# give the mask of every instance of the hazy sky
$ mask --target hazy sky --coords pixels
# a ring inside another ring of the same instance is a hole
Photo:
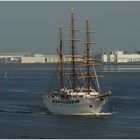
[[[23,2],[18,1],[12,2],[4,2],[0,1],[0,52],[22,52],[41,53],[54,54],[56,47],[59,47],[59,34],[58,29],[60,25],[63,25],[64,29],[65,43],[64,41],[65,48],[68,48],[69,44],[66,40],[69,38],[70,16],[70,12],[72,7],[74,8],[75,15],[80,18],[76,25],[79,29],[83,30],[85,22],[85,17],[89,17],[90,24],[91,28],[97,33],[92,37],[97,43],[96,48],[113,49],[119,49],[131,51],[140,50],[140,1],[132,2],[134,1],[128,1],[124,2],[118,1],[117,2],[113,1],[101,1],[91,1],[87,2],[81,1],[74,2],[74,1],[69,2],[61,1],[56,1],[30,2],[25,1]],[[78,33],[78,37],[83,38],[82,32]]]

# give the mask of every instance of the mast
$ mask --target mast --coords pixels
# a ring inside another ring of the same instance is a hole
[[[86,53],[85,51],[86,55],[85,58],[86,56],[86,62],[85,60],[86,64],[85,63],[86,67],[86,74],[85,78],[87,78],[87,87],[89,94],[90,92],[91,82],[91,78],[95,77],[93,76],[91,76],[90,71],[90,67],[93,65],[95,65],[91,63],[90,50],[90,44],[96,44],[96,42],[90,42],[90,33],[95,33],[91,31],[89,31],[89,21],[87,17],[86,20],[86,32],[85,30],[86,36],[86,41],[82,43],[86,45]]]
[[[87,76],[90,76],[90,72],[89,59],[89,43],[88,43],[86,45],[87,61]],[[86,31],[87,35],[86,33],[86,38],[87,42],[90,42],[89,41],[89,26],[88,17],[86,20]],[[91,84],[91,80],[89,77],[87,80],[87,86],[89,92],[90,90]]]
[[[75,58],[75,42],[79,40],[76,40],[75,37],[75,31],[77,31],[74,26],[74,21],[78,19],[74,17],[74,13],[72,8],[71,13],[71,39],[72,37],[71,42],[71,49],[72,53],[71,51],[72,55],[72,60],[71,58],[72,64],[72,74],[73,72],[72,77],[72,87],[75,91],[76,85],[76,73]]]
[[[59,55],[60,59],[60,84],[61,88],[64,88],[63,73],[63,56],[62,45],[63,47],[62,38],[62,27],[59,28],[60,36],[60,46],[59,51],[60,51]]]

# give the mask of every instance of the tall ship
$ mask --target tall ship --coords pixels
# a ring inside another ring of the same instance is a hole
[[[62,42],[62,29],[60,26],[60,49],[59,47],[58,52],[60,59],[59,67],[60,83],[60,89],[46,93],[43,97],[43,102],[50,113],[54,114],[69,115],[75,115],[96,114],[100,113],[102,109],[108,100],[111,95],[112,95],[111,90],[108,90],[108,92],[104,93],[101,91],[98,79],[104,77],[102,76],[97,74],[95,67],[101,65],[95,63],[95,59],[92,57],[92,53],[91,48],[93,44],[96,44],[96,42],[91,42],[90,40],[91,36],[89,35],[95,33],[89,29],[89,20],[87,17],[86,20],[84,35],[85,33],[85,39],[84,41],[80,41],[81,40],[75,38],[77,30],[75,27],[75,22],[78,18],[74,15],[73,9],[71,12],[71,26],[70,30],[71,34],[71,39],[69,40],[71,45],[70,50],[70,54],[68,57],[69,62],[64,62]],[[83,54],[81,55],[77,55],[76,50],[76,42],[79,42],[84,45]]]

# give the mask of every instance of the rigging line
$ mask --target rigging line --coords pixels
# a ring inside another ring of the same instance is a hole
[[[100,93],[100,87],[99,82],[95,68],[94,64],[93,66],[92,66],[95,74],[97,86]],[[93,62],[92,63],[93,65]]]
[[[77,82],[77,86],[80,87],[81,87],[81,81],[77,76],[76,80]],[[80,72],[78,68],[79,65],[77,65],[77,73],[81,73]]]
[[[72,85],[70,81],[70,77],[71,76],[68,75],[64,76],[64,81],[65,79],[66,83],[64,86],[64,89],[66,85],[66,88],[68,84],[71,89],[72,87]],[[69,66],[67,65],[70,65],[64,62],[64,58],[63,56],[63,61],[64,63],[63,64],[65,69],[62,71],[65,73],[67,73]],[[68,80],[66,80],[66,79],[67,79]]]
[[[97,90],[97,84],[94,79],[91,78],[91,83],[95,90]]]
[[[57,76],[58,78],[57,73],[57,72],[60,73],[59,69],[58,69],[60,61],[59,58],[55,68],[56,73],[54,74],[54,78],[52,80],[53,83],[55,81],[58,80]],[[60,55],[59,49],[57,48],[56,47],[57,54]],[[50,87],[51,87],[52,89],[53,85],[52,83]],[[56,80],[55,79],[56,77]]]
[[[67,65],[64,61],[64,57],[61,58],[63,63],[63,67],[65,67],[65,69],[63,69],[63,73],[66,73],[68,65],[67,67]],[[66,76],[68,80],[69,85],[71,88],[70,78],[67,76]],[[60,55],[60,53],[57,49],[58,55]],[[64,55],[63,54],[63,56],[64,56]],[[66,85],[67,85],[67,84],[66,83]]]
[[[70,81],[70,76],[68,75],[67,77],[70,88],[72,88],[72,85]]]
[[[78,66],[80,70],[81,75],[83,78],[83,73],[81,68],[78,64]],[[82,78],[83,84],[84,87],[85,85],[85,80],[86,79]]]
[[[70,78],[70,76],[68,75],[64,77],[68,78],[67,79],[67,84],[65,85],[69,84],[69,87],[72,88],[72,85],[70,81],[71,81]],[[70,67],[68,65],[70,64],[64,63],[63,63],[65,68],[64,71],[65,74],[68,70],[66,70]],[[64,57],[63,60],[64,62]]]
[[[59,80],[57,78],[57,73],[55,72],[54,73],[51,79],[51,83],[50,81],[48,85],[49,89],[50,90],[54,89],[54,83],[53,85],[54,81],[55,81]],[[57,70],[58,64],[57,62],[57,66],[56,66],[54,71],[55,71],[59,71]]]

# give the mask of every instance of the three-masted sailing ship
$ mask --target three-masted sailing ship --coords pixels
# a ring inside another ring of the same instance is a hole
[[[62,39],[62,28],[60,28],[60,47],[58,53],[59,53],[60,61],[60,71],[59,69],[60,77],[60,84],[61,86],[59,90],[48,93],[43,96],[43,101],[46,107],[52,114],[73,115],[92,114],[96,114],[100,113],[105,104],[108,100],[108,99],[111,95],[112,94],[110,90],[106,93],[101,92],[98,78],[103,77],[96,74],[95,66],[99,66],[94,62],[96,61],[92,58],[91,51],[91,44],[96,44],[95,42],[91,42],[90,39],[90,34],[95,32],[90,31],[89,28],[89,21],[87,17],[86,22],[86,28],[84,32],[86,36],[85,37],[85,41],[80,43],[84,44],[84,52],[83,56],[77,56],[75,46],[77,41],[79,41],[79,40],[75,38],[75,32],[78,31],[75,27],[74,24],[77,19],[74,14],[73,9],[71,12],[71,38],[70,43],[71,41],[71,55],[68,56],[70,60],[68,63],[69,68],[65,69],[65,66],[63,60]]]

